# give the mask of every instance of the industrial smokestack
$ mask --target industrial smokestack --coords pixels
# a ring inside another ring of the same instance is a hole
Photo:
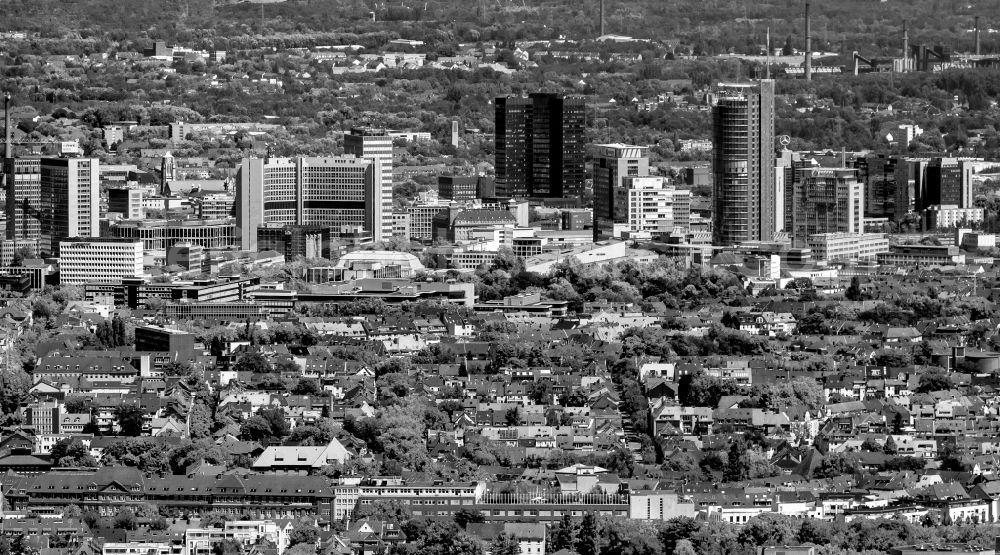
[[[980,28],[980,17],[976,15],[975,20],[975,53],[978,57],[981,53]]]
[[[905,72],[909,71],[909,42],[907,22],[904,19],[903,24],[903,66],[902,71]]]
[[[12,155],[12,139],[11,124],[9,106],[11,96],[9,92],[4,94],[5,133],[4,144],[4,164]],[[2,166],[0,166],[0,171],[2,171]]]
[[[810,5],[807,1],[805,5],[805,57],[804,64],[805,78],[807,81],[811,81],[812,75],[812,69],[811,67],[812,57],[810,27],[810,17],[809,13]]]
[[[600,0],[600,36],[605,36],[605,0]]]

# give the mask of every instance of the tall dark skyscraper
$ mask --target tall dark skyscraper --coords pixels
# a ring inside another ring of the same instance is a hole
[[[775,198],[774,81],[769,79],[749,84],[723,84],[718,87],[719,100],[713,111],[713,161],[714,183],[713,206],[713,242],[718,245],[731,245],[754,240],[770,240],[780,226],[776,219],[776,203],[780,200]]]
[[[585,177],[584,153],[585,149],[585,104],[582,98],[535,92],[528,97],[500,97],[495,100],[496,195],[543,198],[580,198],[583,192]]]

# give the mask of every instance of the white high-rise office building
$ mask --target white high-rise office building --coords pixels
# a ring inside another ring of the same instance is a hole
[[[381,230],[372,229],[373,237],[376,241],[392,236],[393,152],[393,137],[384,129],[362,128],[354,128],[344,136],[344,144],[345,154],[379,161],[381,168],[381,178],[380,197],[382,206],[381,213],[385,216],[381,220]]]
[[[386,213],[379,194],[382,188],[381,160],[345,156],[341,157],[253,158],[243,160],[238,174],[235,207],[237,222],[237,241],[242,250],[257,251],[257,228],[264,225],[320,225],[339,229],[345,226],[362,227],[377,241],[391,237],[392,225],[392,211]],[[384,230],[388,220],[388,235]]]

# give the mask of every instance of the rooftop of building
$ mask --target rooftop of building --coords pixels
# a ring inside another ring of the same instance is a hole
[[[516,224],[517,220],[515,216],[509,212],[504,210],[468,209],[460,212],[455,218],[453,223],[454,225],[485,224],[507,223],[512,224]]]

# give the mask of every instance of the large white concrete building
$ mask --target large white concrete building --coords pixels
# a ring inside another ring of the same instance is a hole
[[[94,282],[115,282],[125,278],[143,276],[143,243],[139,240],[108,238],[81,237],[67,239],[59,243],[60,261],[60,283],[70,285],[78,285]]]

